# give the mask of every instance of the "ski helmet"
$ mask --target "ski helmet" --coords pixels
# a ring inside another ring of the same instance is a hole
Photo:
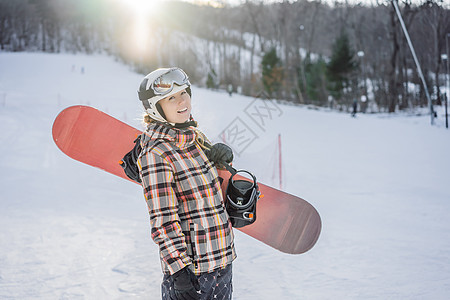
[[[161,107],[158,103],[161,99],[177,93],[185,89],[191,97],[191,92],[189,79],[186,73],[181,68],[173,67],[171,68],[161,68],[154,71],[145,76],[139,87],[138,94],[139,100],[141,100],[146,111],[150,117],[157,121],[164,122],[164,123],[168,122],[165,117],[165,115]]]

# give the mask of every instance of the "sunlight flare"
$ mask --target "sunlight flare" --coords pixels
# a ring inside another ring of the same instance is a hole
[[[149,21],[158,11],[161,1],[157,0],[115,0],[121,5],[122,5],[124,9],[128,9],[132,15],[131,31],[129,37],[129,46],[132,48],[136,55],[141,56],[148,49],[150,40],[150,35],[151,33]]]

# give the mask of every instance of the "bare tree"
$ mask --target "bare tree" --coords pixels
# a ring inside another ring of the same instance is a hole
[[[429,43],[429,62],[430,66],[433,70],[437,104],[440,105],[441,101],[440,82],[439,78],[442,62],[441,55],[445,48],[445,34],[450,31],[450,14],[442,7],[443,1],[429,0],[420,7],[421,13],[419,22],[423,27],[428,29],[425,34],[430,32],[431,43]]]

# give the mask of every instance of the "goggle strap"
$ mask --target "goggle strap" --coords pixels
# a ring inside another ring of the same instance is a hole
[[[156,102],[156,106],[155,104],[157,110],[159,113],[163,118],[164,119],[166,120],[166,116],[159,102],[157,104]]]
[[[140,100],[143,101],[149,99],[154,96],[154,95],[153,91],[147,89],[148,78],[145,78],[142,82],[139,89],[138,95]]]

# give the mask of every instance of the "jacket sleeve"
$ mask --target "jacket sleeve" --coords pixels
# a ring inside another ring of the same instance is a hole
[[[180,225],[180,221],[178,213],[178,202],[173,187],[174,176],[170,164],[159,155],[151,151],[141,155],[139,162],[139,167],[141,171],[142,183],[147,204],[149,209],[152,237],[155,243],[159,246],[161,263],[165,264],[170,273],[173,274],[190,264],[191,260],[187,253],[186,241]]]

